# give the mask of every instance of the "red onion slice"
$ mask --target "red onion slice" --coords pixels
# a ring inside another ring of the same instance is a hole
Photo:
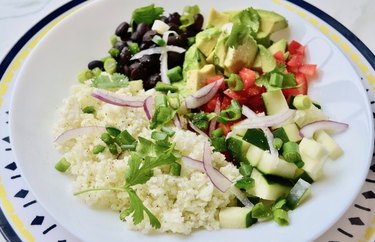
[[[209,144],[207,141],[204,146],[203,161],[203,165],[207,175],[215,187],[219,190],[224,193],[225,192],[232,186],[232,182],[226,177],[221,173],[216,170],[212,165],[212,156]]]
[[[188,119],[188,123],[191,128],[197,133],[207,138],[208,138],[208,135],[197,127],[189,120]]]
[[[203,162],[199,160],[194,159],[190,157],[183,156],[182,158],[182,162],[183,166],[189,167],[200,171],[203,172],[205,172],[203,164]]]
[[[189,96],[185,99],[185,103],[186,107],[190,109],[197,108],[208,102],[217,92],[222,84],[224,80],[224,78],[220,78],[215,82],[209,84],[205,86],[200,89],[195,93]]]
[[[263,116],[259,117],[259,116],[249,119],[244,120],[232,126],[232,129],[238,130],[239,129],[244,129],[261,128],[270,127],[283,124],[283,123],[287,121],[294,116],[295,112],[295,110],[288,109],[285,111],[280,113],[274,114],[276,115]]]
[[[215,130],[217,121],[217,118],[216,117],[214,118],[210,121],[209,128],[209,134],[211,137],[211,133]],[[218,98],[215,105],[214,113],[218,116],[219,116],[221,107],[220,108],[221,102],[220,104],[220,99]]]
[[[143,107],[144,100],[145,98],[136,97],[130,96],[126,96],[116,93],[100,89],[96,89],[92,94],[92,96],[102,101],[113,105],[120,106],[132,107],[136,108]]]
[[[174,124],[177,128],[181,129],[182,127],[182,126],[180,118],[178,114],[176,114],[174,119],[173,122],[174,120]]]
[[[231,186],[230,190],[242,204],[246,207],[251,207],[255,206],[253,204],[248,198],[245,193],[244,194],[241,190],[234,186]]]
[[[272,133],[268,127],[261,128],[264,133],[268,144],[270,149],[270,153],[274,156],[278,156],[279,155],[277,149],[274,148],[273,143],[274,137]],[[252,118],[257,117],[257,114],[249,108],[248,107],[243,105],[242,108],[242,114],[248,118]]]
[[[71,139],[75,138],[79,136],[84,135],[94,134],[106,132],[106,128],[105,127],[97,126],[88,126],[84,127],[76,128],[68,130],[65,131],[56,138],[54,142],[59,143],[57,144],[62,144],[67,141]]]
[[[180,54],[185,52],[187,50],[183,48],[178,46],[168,45],[170,46],[166,46],[167,51],[170,52],[175,52]]]
[[[149,121],[150,119],[151,121],[153,114],[154,104],[154,100],[153,96],[150,96],[146,98],[143,105],[144,110],[146,115]]]
[[[145,55],[147,55],[160,54],[163,48],[164,47],[153,47],[155,48],[151,48],[144,50],[143,50],[133,55],[131,59],[129,60],[134,60],[139,59]]]
[[[168,55],[166,49],[163,49],[161,53],[160,60],[160,68],[161,82],[169,84],[170,82],[170,80],[167,74],[168,70]]]
[[[349,126],[348,124],[329,120],[324,120],[320,121],[316,121],[308,124],[304,126],[300,129],[300,136],[308,138],[312,138],[315,131],[320,130],[326,130],[330,131],[334,133],[340,133],[346,130]]]

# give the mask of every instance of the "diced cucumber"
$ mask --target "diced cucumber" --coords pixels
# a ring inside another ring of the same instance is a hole
[[[294,178],[296,173],[297,167],[294,163],[290,163],[284,160],[274,156],[267,152],[264,152],[260,160],[257,165],[258,170],[265,174],[269,174],[278,176],[286,178]]]
[[[317,142],[321,144],[328,150],[330,159],[335,160],[339,158],[343,153],[343,151],[342,149],[331,136],[324,131],[322,130],[320,130],[314,133],[314,138]]]
[[[231,137],[227,139],[227,147],[234,161],[238,162],[243,162],[247,163],[248,161],[246,157],[246,154],[250,146],[250,143],[247,142],[242,139],[241,137],[237,136],[231,136]]]
[[[273,134],[275,138],[279,138],[284,142],[290,142],[288,141],[295,142],[299,142],[302,138],[300,135],[299,130],[296,124],[294,123],[289,123],[273,131]]]
[[[275,200],[282,196],[284,196],[288,193],[291,188],[288,186],[272,182],[268,182],[264,175],[256,169],[253,169],[251,176],[254,180],[255,184],[252,188],[247,189],[246,192],[250,195],[259,197],[266,200]]]
[[[219,219],[220,227],[223,228],[246,228],[250,226],[254,223],[254,219],[251,217],[251,213],[252,207],[225,207],[227,208],[222,208],[219,213]]]
[[[261,129],[248,129],[242,139],[258,147],[263,150],[269,150],[269,147],[267,139],[264,133]]]
[[[300,127],[302,127],[307,124],[317,121],[323,120],[327,120],[328,118],[321,110],[314,105],[312,105],[309,109],[303,110],[297,110],[294,118],[294,122]]]
[[[287,206],[291,209],[295,209],[309,194],[311,189],[311,184],[307,182],[300,178],[292,188],[288,194],[286,198],[287,202]]]
[[[267,115],[271,115],[279,113],[289,109],[288,103],[287,102],[280,88],[279,90],[269,91],[262,93],[262,97],[264,102],[267,114]]]
[[[250,145],[248,150],[246,154],[246,157],[249,162],[252,166],[257,166],[263,155],[264,152],[265,151],[261,149],[254,145]]]
[[[315,181],[319,178],[322,172],[322,168],[324,164],[328,157],[328,151],[319,143],[311,139],[305,138],[303,138],[299,145],[300,154],[302,159],[304,163],[304,166],[302,167],[311,178]]]

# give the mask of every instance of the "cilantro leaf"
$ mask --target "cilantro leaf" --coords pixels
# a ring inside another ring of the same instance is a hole
[[[236,48],[237,46],[242,44],[244,39],[250,34],[249,30],[244,24],[240,23],[233,23],[233,25],[230,33],[225,43],[227,46]]]
[[[187,6],[184,8],[182,16],[180,18],[181,23],[180,29],[185,30],[186,30],[187,27],[191,25],[195,22],[194,17],[195,15],[200,13],[200,10],[198,5],[193,5],[191,6]]]
[[[162,7],[155,7],[155,5],[153,4],[147,6],[135,9],[132,14],[132,23],[133,21],[137,24],[144,23],[148,24],[151,24],[163,14],[164,10]]]
[[[153,215],[151,211],[144,206],[141,200],[136,193],[135,190],[129,187],[130,188],[126,188],[126,190],[129,196],[130,202],[130,207],[126,209],[121,212],[120,217],[121,220],[125,220],[127,216],[132,215],[134,225],[138,224],[143,221],[144,217],[144,213],[146,213],[149,218],[150,223],[152,227],[156,228],[156,229],[161,227],[161,225],[158,219]]]
[[[108,75],[102,74],[93,78],[92,82],[92,86],[98,88],[105,89],[120,88],[128,86],[128,77],[127,77],[124,75],[119,73],[115,73],[111,75]]]
[[[260,17],[258,13],[255,9],[251,8],[246,8],[248,9],[243,10],[234,16],[233,15],[232,21],[236,23],[242,23],[247,29],[251,30],[251,33],[254,34],[258,32],[260,25]]]
[[[285,73],[286,67],[284,64],[279,64],[270,72],[264,74],[264,75],[260,76],[256,79],[255,84],[258,86],[262,86],[266,87],[267,91],[271,91],[280,89],[289,88],[298,88],[295,77],[292,73]],[[277,85],[275,85],[271,80],[273,76],[277,76],[282,79],[280,84],[280,79]]]

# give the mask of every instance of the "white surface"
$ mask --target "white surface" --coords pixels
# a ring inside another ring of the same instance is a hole
[[[37,47],[25,64],[16,86],[11,115],[11,135],[18,164],[37,199],[59,223],[85,241],[115,241],[124,240],[136,241],[201,241],[206,240],[229,241],[234,231],[222,230],[213,232],[199,231],[186,238],[173,235],[149,236],[126,230],[123,224],[114,213],[90,209],[69,193],[69,178],[62,176],[57,176],[55,170],[44,167],[51,167],[51,160],[58,160],[59,156],[53,146],[50,132],[39,132],[51,128],[56,109],[68,93],[70,87],[75,81],[76,73],[91,59],[105,53],[108,47],[108,38],[116,25],[136,7],[143,6],[148,2],[133,2],[132,8],[118,7],[127,5],[125,0],[117,0],[109,5],[107,0],[102,0],[72,14],[50,33]],[[313,196],[298,209],[289,214],[293,223],[286,227],[281,227],[274,223],[260,223],[248,230],[236,230],[236,236],[247,241],[249,237],[254,241],[305,241],[315,239],[333,224],[351,204],[359,190],[366,175],[372,148],[371,133],[372,116],[366,96],[358,76],[342,53],[323,35],[297,15],[291,14],[285,9],[260,0],[253,1],[253,5],[262,8],[272,9],[288,17],[290,28],[289,39],[296,39],[304,43],[309,42],[310,50],[314,49],[314,43],[321,49],[326,47],[326,51],[312,51],[308,62],[320,64],[320,70],[324,75],[324,80],[317,80],[311,87],[311,96],[324,105],[326,112],[331,119],[349,123],[350,128],[346,133],[336,136],[337,140],[347,153],[337,162],[328,163],[325,168],[325,177],[313,186]],[[219,9],[238,8],[247,7],[247,1],[237,0],[229,3],[222,1],[215,6]],[[167,7],[164,0],[153,0],[157,5],[166,6],[166,12],[181,9],[181,4],[170,2]],[[103,12],[111,13],[93,27],[92,22]],[[209,0],[200,2],[202,11],[207,12],[210,7]],[[353,166],[352,160],[368,161]],[[37,175],[36,171],[43,171],[43,176]],[[190,4],[198,2],[192,0],[185,3]],[[84,30],[86,35],[77,35]],[[63,38],[67,36],[76,36],[76,38]],[[54,64],[50,65],[50,59],[54,60]],[[99,226],[102,230],[93,230]],[[55,75],[62,72],[65,75]],[[352,90],[348,94],[345,90]],[[354,146],[352,140],[356,140]]]

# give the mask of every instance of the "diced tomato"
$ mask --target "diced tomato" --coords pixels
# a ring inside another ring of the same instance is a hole
[[[284,54],[282,51],[279,51],[275,53],[274,56],[275,59],[277,63],[285,63]]]
[[[231,125],[233,125],[233,123],[229,122],[226,124],[220,123],[218,124],[218,128],[222,128],[223,132],[223,135],[226,136],[231,130]]]
[[[205,112],[210,113],[210,112],[214,112],[218,98],[220,98],[220,96],[217,92],[214,97],[210,99],[207,103],[202,106],[201,109],[202,110]]]
[[[257,95],[255,96],[249,97],[247,102],[246,105],[252,110],[257,113],[260,113],[265,111],[265,108],[262,96],[261,95]]]
[[[294,73],[294,74],[299,72],[299,67],[295,67],[287,66],[287,71],[290,73]]]
[[[288,50],[290,54],[295,55],[295,54],[304,55],[305,53],[305,46],[304,46],[298,42],[294,40],[293,40],[289,43],[288,48]]]
[[[229,96],[224,96],[221,104],[221,110],[223,110],[227,108],[230,104],[231,102],[231,98],[227,97]]]
[[[284,95],[288,100],[291,95],[296,95],[301,94],[306,95],[307,93],[308,85],[307,80],[304,74],[300,73],[296,73],[295,75],[297,86],[300,86],[297,88],[292,88],[284,89],[282,90]]]
[[[259,95],[264,92],[266,91],[265,87],[260,87],[255,85],[251,87],[246,90],[246,94],[250,97]]]
[[[246,90],[250,87],[254,86],[255,85],[256,75],[255,71],[252,70],[247,68],[242,68],[239,73],[239,75],[241,78],[244,84],[244,85],[243,89]]]
[[[221,78],[225,78],[224,77],[223,75],[216,75],[216,76],[209,78],[206,80],[207,84],[214,82]],[[220,87],[221,90],[225,90],[226,88],[224,81],[223,83]]]
[[[294,56],[293,54],[287,62],[287,66],[292,67],[300,67],[304,62],[304,57],[303,55],[295,54]]]
[[[239,92],[233,91],[229,89],[228,89],[224,91],[224,94],[232,99],[238,100],[237,101],[241,104],[245,104],[247,100],[248,97],[246,95],[245,96],[243,92]]]
[[[317,67],[317,65],[313,64],[305,64],[301,65],[298,69],[298,71],[306,76],[310,77],[315,76]]]

